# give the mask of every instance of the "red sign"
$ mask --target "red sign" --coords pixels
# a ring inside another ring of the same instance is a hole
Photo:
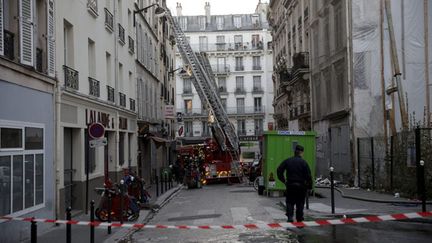
[[[105,127],[100,123],[92,123],[89,127],[88,131],[91,138],[96,139],[104,137],[105,129]]]
[[[178,136],[181,137],[183,136],[184,128],[185,127],[181,126],[180,127],[178,131]]]
[[[269,122],[268,125],[268,129],[269,131],[273,131],[273,126],[274,126],[273,122]]]

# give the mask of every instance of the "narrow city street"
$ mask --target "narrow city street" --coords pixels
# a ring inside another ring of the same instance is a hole
[[[352,243],[359,242],[430,242],[432,238],[432,228],[430,222],[392,222],[370,223],[346,226],[329,226],[287,230],[207,230],[203,229],[195,230],[147,229],[136,231],[132,236],[132,242],[348,242]],[[200,189],[189,190],[184,189],[153,217],[148,224],[173,225],[232,225],[254,223],[284,222],[286,218],[281,203],[284,198],[271,198],[258,195],[253,188],[245,185],[210,185]],[[311,198],[310,207],[319,210],[329,199],[327,198]],[[315,211],[307,210],[306,220],[318,219],[325,216],[328,220],[328,215]],[[359,209],[346,209],[346,213],[364,211]],[[343,200],[345,208],[350,208],[350,200]],[[369,207],[380,207],[380,205],[375,205],[370,204]],[[411,208],[414,212],[418,208]]]

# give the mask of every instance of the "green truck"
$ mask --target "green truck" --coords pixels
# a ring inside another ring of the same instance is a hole
[[[296,145],[300,145],[304,147],[304,158],[310,167],[313,179],[315,178],[316,152],[316,144],[315,146],[316,133],[311,131],[270,131],[264,133],[263,150],[263,165],[262,163],[265,190],[268,192],[275,191],[281,191],[285,190],[285,185],[277,179],[277,169],[282,161],[290,157],[294,156],[294,149]]]

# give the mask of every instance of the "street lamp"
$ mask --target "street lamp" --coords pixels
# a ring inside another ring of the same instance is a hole
[[[162,16],[167,11],[164,8],[160,7],[158,3],[155,3],[148,6],[138,10],[134,10],[133,19],[133,24],[134,28],[136,24],[136,19],[135,15],[139,13],[146,12],[148,11],[146,10],[152,7],[156,6],[155,13],[158,16]]]

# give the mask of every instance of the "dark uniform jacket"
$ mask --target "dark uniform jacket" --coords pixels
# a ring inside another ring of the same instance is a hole
[[[297,186],[301,186],[310,189],[312,188],[312,181],[311,172],[309,167],[306,161],[300,157],[293,157],[283,161],[280,165],[277,170],[277,175],[279,180],[283,182],[287,187],[292,185]]]

